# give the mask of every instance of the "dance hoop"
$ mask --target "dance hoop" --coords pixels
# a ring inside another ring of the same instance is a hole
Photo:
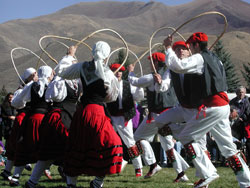
[[[225,15],[219,12],[215,11],[208,11],[210,12],[206,12],[198,15],[190,19],[178,27],[171,35],[172,36],[181,28],[188,23],[202,16],[211,14],[215,14],[219,15],[223,17],[225,22],[224,27],[224,28],[223,32],[219,35],[215,41],[211,46],[209,49],[210,51],[211,49],[218,41],[224,34],[227,28],[228,24],[227,20]]]
[[[133,64],[135,64],[143,58],[150,50],[149,49],[145,51]],[[152,48],[152,49],[156,47],[156,46],[160,46],[164,44],[161,43],[157,43],[153,45]]]
[[[68,49],[69,47],[69,46],[62,42],[58,41],[52,41],[48,43],[44,49],[45,51],[47,47],[48,48],[52,43],[56,42],[62,45]],[[42,51],[39,59],[37,63],[38,66],[39,63],[41,58],[44,53],[44,51]]]
[[[143,72],[142,67],[140,61],[138,57],[134,52],[129,49],[129,52],[133,54],[136,58],[139,64],[140,68],[141,76],[143,76]],[[112,54],[116,52],[117,51],[118,51],[122,49],[127,49],[125,47],[121,47],[111,52],[107,60],[106,65],[108,65],[108,62]]]
[[[114,30],[107,28],[104,29],[101,29],[94,32],[90,34],[77,43],[76,46],[77,46],[82,42],[86,40],[92,36],[100,32],[105,31],[110,31],[114,33],[121,39],[124,44],[126,48],[126,55],[124,59],[124,60],[121,65],[114,73],[115,75],[125,63],[128,57],[128,52],[129,52],[127,43],[126,42],[119,33]]]
[[[63,37],[54,35],[46,35],[42,37],[41,37],[39,41],[39,45],[41,49],[51,60],[57,64],[58,64],[57,60],[55,59],[43,48],[41,43],[43,39],[48,38],[56,38],[60,39],[69,40],[74,42],[78,42],[78,46],[80,44],[82,44],[86,46],[90,49],[91,52],[92,50],[92,49],[89,45],[84,42],[71,38],[67,37]]]
[[[32,51],[26,48],[21,47],[17,47],[11,50],[11,58],[13,66],[17,74],[17,75],[22,82],[22,83],[26,85],[24,81],[21,77],[16,67],[13,56],[13,52],[16,50],[25,50],[31,53],[39,59],[41,59],[41,60],[44,64],[48,66],[43,59],[42,59],[36,54]]]
[[[152,52],[151,47],[153,37],[157,34],[155,33],[157,33],[162,30],[166,29],[170,29],[174,31],[174,33],[176,33],[185,41],[186,41],[184,37],[179,33],[177,32],[175,28],[171,27],[163,27],[158,29],[151,35],[150,39],[149,44],[150,60],[153,68],[153,70],[156,74],[157,72],[154,65],[152,56]]]

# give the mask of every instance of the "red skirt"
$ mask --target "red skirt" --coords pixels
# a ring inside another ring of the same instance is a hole
[[[119,173],[121,169],[122,157],[123,153],[122,144],[120,138],[114,130],[110,120],[105,114],[103,106],[95,104],[89,104],[83,109],[82,105],[79,107],[74,115],[70,128],[66,151],[65,155],[64,168],[65,173],[69,176],[77,176],[83,174],[94,176],[104,176],[108,174],[112,174]]]
[[[64,157],[66,142],[68,135],[68,131],[62,122],[61,113],[62,109],[54,109],[48,113],[44,118],[41,126],[39,131],[40,137],[39,149],[38,154],[38,160],[54,160],[56,165],[57,164],[62,164]]]
[[[23,130],[23,139],[18,141],[16,145],[16,151],[14,165],[17,166],[22,166],[29,163],[35,163],[37,160],[38,143],[39,139],[39,133],[38,131],[42,121],[44,114],[32,114],[32,115],[24,119],[22,126]]]
[[[245,126],[245,135],[246,139],[250,139],[250,121],[248,121]]]
[[[22,122],[26,114],[25,112],[21,112],[16,115],[15,121],[13,127],[11,131],[10,137],[6,140],[6,155],[8,159],[9,160],[10,160],[14,161],[15,157],[16,147],[17,139],[20,129]]]

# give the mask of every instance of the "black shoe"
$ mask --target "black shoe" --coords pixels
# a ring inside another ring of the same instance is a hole
[[[90,183],[90,188],[102,188],[102,186],[94,185],[94,181],[93,179]]]
[[[1,173],[1,175],[4,179],[5,180],[9,180],[9,178],[11,175],[11,173],[5,170]]]
[[[63,171],[63,168],[59,166],[58,169],[58,171],[60,175],[61,176],[63,181],[66,182],[66,176]]]
[[[25,167],[26,170],[31,171],[32,171],[32,167],[31,164],[26,164]]]
[[[10,178],[9,186],[10,185],[12,187],[20,186],[19,185],[19,177],[16,177],[14,176]]]
[[[69,185],[68,183],[67,188],[76,188],[76,185],[70,184]]]
[[[36,186],[36,184],[29,180],[25,183],[25,188],[35,188]]]

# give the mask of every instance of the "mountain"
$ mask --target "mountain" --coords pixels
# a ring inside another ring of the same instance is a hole
[[[195,16],[208,11],[216,11],[220,12],[226,16],[228,25],[227,30],[221,40],[226,48],[231,54],[232,62],[236,65],[238,74],[241,78],[244,85],[240,70],[242,70],[242,64],[249,62],[250,52],[249,53],[250,43],[250,4],[244,2],[239,0],[195,0],[189,3],[176,6],[167,6],[161,3],[152,1],[146,3],[137,1],[129,2],[106,1],[94,2],[84,2],[73,5],[60,10],[55,13],[30,19],[22,19],[14,20],[0,24],[0,53],[1,57],[0,76],[1,81],[0,87],[4,86],[9,90],[14,90],[18,85],[18,78],[13,68],[10,53],[12,49],[19,46],[30,49],[40,56],[41,50],[38,43],[40,38],[46,35],[52,35],[68,37],[80,40],[95,31],[105,28],[111,28],[120,34],[128,44],[129,48],[139,56],[148,48],[150,38],[153,32],[164,26],[172,27],[176,28],[189,20]],[[209,35],[210,45],[223,30],[225,24],[224,17],[217,15],[206,15],[194,20],[183,26],[179,31],[186,39],[192,32],[203,31]],[[17,50],[12,54],[18,69],[22,73],[25,68],[29,66],[37,67],[41,65],[37,58],[28,52],[21,50]],[[70,46],[76,42],[47,38],[41,41],[43,46],[50,44],[47,49],[58,62],[65,53],[67,49],[57,41],[60,41]],[[104,40],[108,42],[113,50],[124,45],[118,36],[112,32],[106,31],[97,34],[85,41],[91,46],[98,40]],[[79,61],[87,60],[91,59],[91,54],[89,50],[86,46],[80,45],[76,55]],[[162,30],[152,39],[152,43],[161,42],[169,34],[173,32],[170,30]],[[46,63],[54,67],[56,64],[51,61],[45,54],[41,54]],[[150,71],[149,64],[146,62],[142,65],[146,72]],[[180,39],[176,34],[176,40]],[[142,62],[147,61],[143,57]]]

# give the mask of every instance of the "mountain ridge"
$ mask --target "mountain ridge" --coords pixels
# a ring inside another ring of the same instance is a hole
[[[239,70],[242,70],[242,64],[249,62],[250,52],[248,52],[250,45],[248,41],[250,41],[250,4],[244,2],[239,0],[194,0],[192,2],[176,6],[168,6],[158,2],[151,2],[147,3],[135,1],[129,2],[116,2],[112,1],[94,2],[84,2],[73,5],[60,10],[52,14],[45,15],[29,19],[22,19],[14,20],[0,24],[0,51],[1,59],[0,63],[1,79],[0,87],[5,85],[7,89],[15,90],[17,83],[17,78],[11,65],[10,54],[11,49],[19,46],[31,49],[38,54],[42,53],[38,44],[39,39],[45,35],[55,35],[69,37],[80,40],[91,33],[99,29],[108,28],[113,29],[123,36],[127,42],[130,49],[134,51],[140,56],[148,47],[150,37],[154,31],[164,26],[178,27],[186,21],[199,14],[210,11],[218,11],[222,13],[227,17],[228,25],[227,31],[222,38],[223,43],[225,47],[232,55],[232,61],[236,66],[238,75],[241,76],[242,83],[245,83]],[[216,37],[223,31],[224,26],[224,22],[223,18],[217,15],[208,15],[200,18],[186,25],[179,31],[186,38],[193,32],[202,31],[208,34],[210,42],[214,41]],[[92,46],[97,39],[104,40],[103,35],[113,47],[116,48],[122,45],[121,41],[111,32],[107,32],[96,35],[87,41]],[[17,52],[15,55],[17,64],[22,61],[22,66],[33,66],[32,60],[36,62],[34,58],[29,56],[25,57],[26,52]],[[49,50],[59,61],[65,51],[61,46],[52,45]],[[160,32],[154,37],[153,42],[161,42],[165,36],[173,31],[165,30]],[[78,54],[80,60],[84,60],[84,57],[88,52],[84,52]],[[67,41],[62,41],[69,45],[74,43]],[[50,61],[46,56],[44,58]],[[180,38],[176,35],[176,39]],[[55,66],[52,62],[51,66]],[[45,43],[51,40],[46,40]],[[23,71],[21,66],[20,71]]]

